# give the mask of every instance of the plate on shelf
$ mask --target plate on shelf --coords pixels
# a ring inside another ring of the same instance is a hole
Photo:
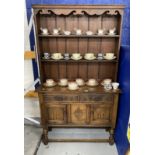
[[[57,83],[55,81],[53,85],[49,85],[46,83],[43,84],[44,87],[50,87],[48,88],[56,86]]]
[[[97,58],[95,56],[91,58],[86,58],[88,57],[84,56],[84,59],[89,60],[93,60]]]
[[[116,33],[108,33],[108,35],[112,36],[116,35]]]
[[[117,57],[115,56],[112,58],[106,58],[104,55],[104,59],[109,60],[113,60]]]
[[[52,56],[50,57],[55,60],[59,60],[63,59],[63,56],[59,57],[61,58],[56,58]]]
[[[82,58],[82,57],[81,55],[78,59],[73,57],[72,55],[71,58],[71,59],[76,60],[81,60]]]
[[[91,85],[87,82],[86,81],[86,85],[92,87],[98,86],[99,84],[97,81],[96,84],[92,85]]]

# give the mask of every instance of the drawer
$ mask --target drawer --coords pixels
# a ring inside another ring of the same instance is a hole
[[[99,102],[97,101],[104,102],[112,102],[113,100],[113,95],[111,94],[88,94],[84,95],[80,95],[79,100],[82,102],[87,102],[85,101],[91,102],[89,101],[94,101]]]
[[[59,102],[64,102],[62,101],[66,102],[65,101],[69,102],[78,101],[78,97],[79,99],[78,95],[43,95],[43,98],[44,102],[52,102],[50,101]]]

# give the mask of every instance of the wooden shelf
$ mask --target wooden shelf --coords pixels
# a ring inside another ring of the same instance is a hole
[[[89,35],[91,36],[85,35],[49,35],[51,34],[47,35],[43,35],[39,34],[38,36],[42,38],[119,38],[119,35]]]
[[[41,62],[63,62],[68,63],[73,62],[77,63],[75,62],[85,62],[90,63],[97,62],[104,63],[108,62],[108,63],[112,62],[115,63],[119,61],[117,59],[113,60],[96,60],[98,59],[92,60],[87,60],[83,59],[79,60],[71,60],[73,59],[65,60],[61,59],[63,60],[55,60],[51,59],[45,60],[46,59],[41,59]]]

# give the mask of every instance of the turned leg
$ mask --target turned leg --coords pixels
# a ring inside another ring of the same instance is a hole
[[[109,144],[112,145],[114,144],[114,129],[110,129],[109,131],[110,135],[109,140]]]
[[[42,140],[45,145],[49,144],[48,143],[48,130],[47,129],[43,129],[43,135]]]

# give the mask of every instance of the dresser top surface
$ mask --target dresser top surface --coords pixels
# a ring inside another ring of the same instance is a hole
[[[82,5],[84,4],[75,5],[77,4],[73,5],[75,4],[69,5],[67,4],[63,5],[65,4],[59,5],[47,5],[36,4],[32,5],[32,8],[37,9],[46,9],[44,8],[49,9],[55,8],[60,9],[64,8],[62,9],[70,9],[74,8],[76,9],[80,8],[87,9],[93,9],[100,8],[105,9],[103,8],[108,9],[116,9],[114,8],[120,9],[124,9],[125,7],[125,5],[112,5],[114,4],[109,5],[111,4],[107,5],[100,4],[96,5]]]
[[[69,90],[68,87],[64,87],[56,86],[48,88],[41,86],[40,85],[37,89],[38,92],[47,93],[57,94],[57,93],[61,94],[60,93],[63,95],[64,94],[82,94],[89,93],[87,94],[92,93],[107,94],[116,94],[121,93],[121,90],[120,89],[116,90],[108,90],[110,91],[103,90],[105,89],[101,86],[90,87],[86,86],[80,87],[76,90]]]

